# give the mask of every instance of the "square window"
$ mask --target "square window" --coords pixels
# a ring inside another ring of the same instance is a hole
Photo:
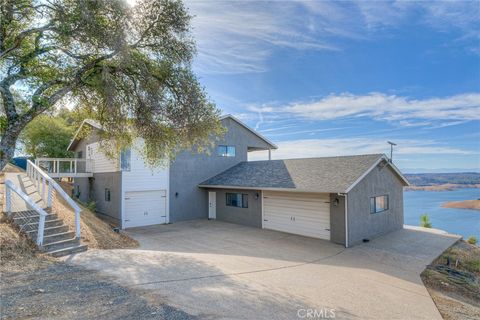
[[[385,211],[389,209],[389,200],[388,195],[383,195],[381,196],[371,197],[370,200],[370,213],[372,213],[372,214],[381,212]]]

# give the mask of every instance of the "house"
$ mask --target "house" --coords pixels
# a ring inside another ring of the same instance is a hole
[[[174,161],[163,167],[152,169],[146,166],[134,147],[121,153],[117,158],[111,159],[100,150],[98,130],[102,130],[101,126],[90,120],[85,120],[70,144],[69,150],[74,151],[77,158],[85,159],[85,170],[91,172],[90,176],[74,178],[74,194],[84,202],[95,200],[97,212],[110,217],[122,228],[169,223],[194,219],[215,219],[245,225],[324,239],[348,246],[403,227],[403,187],[409,183],[384,154],[284,160],[248,161],[248,152],[277,149],[276,145],[234,117],[229,115],[222,118],[221,123],[228,130],[209,154],[185,150],[178,154]],[[88,137],[80,138],[78,134],[84,126],[93,127]]]

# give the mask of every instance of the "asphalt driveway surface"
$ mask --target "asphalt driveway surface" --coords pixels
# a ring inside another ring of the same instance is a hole
[[[214,221],[199,220],[173,224],[131,229],[127,233],[140,242],[140,248],[131,250],[91,250],[66,258],[68,263],[99,271],[127,288],[146,290],[163,299],[167,304],[192,315],[208,319],[310,319],[314,318],[359,319],[442,319],[438,311],[421,281],[420,274],[425,266],[456,241],[458,237],[431,230],[408,228],[391,233],[367,243],[347,249],[326,241]]]

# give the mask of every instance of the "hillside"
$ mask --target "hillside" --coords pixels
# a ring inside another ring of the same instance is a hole
[[[480,184],[480,173],[476,172],[466,172],[464,173],[433,173],[411,174],[405,174],[406,177],[411,184],[417,186],[430,186],[448,184],[473,185]]]

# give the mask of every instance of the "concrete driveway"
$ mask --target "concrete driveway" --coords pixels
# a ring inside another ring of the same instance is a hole
[[[332,318],[332,311],[337,319],[442,319],[419,276],[425,266],[456,241],[458,237],[439,232],[417,228],[407,228],[384,236],[373,241],[347,249],[326,241],[214,221],[200,220],[157,226],[133,229],[126,232],[142,244],[138,250],[91,250],[68,258],[68,262],[104,272],[120,284],[135,289],[146,290],[165,300],[169,304],[191,314],[210,319],[295,319]]]

